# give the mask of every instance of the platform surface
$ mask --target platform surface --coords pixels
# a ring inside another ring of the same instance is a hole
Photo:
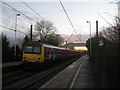
[[[7,67],[14,66],[22,64],[22,61],[18,61],[14,62],[11,62],[0,64],[0,67]]]
[[[40,86],[39,90],[46,88],[71,88],[69,89],[76,88],[99,88],[99,87],[98,83],[97,85],[99,78],[96,72],[93,64],[92,61],[89,60],[89,56],[87,55],[85,55],[83,56],[70,65],[65,69],[49,81],[41,87]]]
[[[86,58],[82,64],[81,68],[79,68],[77,72],[78,72],[76,76],[75,74],[74,80],[72,81],[71,88],[100,88],[99,85],[99,76],[97,72],[96,73],[95,68],[93,63],[88,57],[87,60]]]

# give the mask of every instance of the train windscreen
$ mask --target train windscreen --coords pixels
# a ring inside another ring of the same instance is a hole
[[[41,48],[36,46],[32,47],[27,47],[24,49],[24,53],[28,53],[35,54],[40,54],[41,52]]]

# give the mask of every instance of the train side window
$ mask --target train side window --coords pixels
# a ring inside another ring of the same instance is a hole
[[[61,54],[59,50],[58,53],[59,54]]]
[[[50,53],[53,54],[53,52]]]
[[[49,50],[47,53],[48,56],[49,52]]]

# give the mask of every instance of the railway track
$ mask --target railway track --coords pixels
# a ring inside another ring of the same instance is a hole
[[[35,80],[34,80],[26,85],[20,88],[19,90],[27,90],[33,88],[33,89],[37,89],[43,85],[44,83],[45,85],[45,81],[46,82],[53,77],[58,73],[63,70],[66,66],[65,63],[64,65],[58,66],[54,68],[52,68],[41,74],[40,77]]]
[[[33,72],[31,72],[31,75],[29,72],[28,76],[24,74],[23,73],[23,77],[17,78],[16,76],[16,80],[14,77],[15,80],[12,80],[8,83],[10,84],[5,85],[7,84],[4,85],[3,83],[3,89],[6,88],[4,89],[8,88],[12,88],[18,90],[26,90],[27,88],[27,90],[31,89],[31,88],[36,90],[43,85],[57,74],[64,69],[73,62],[76,60],[69,60],[63,63],[58,63],[54,66],[54,64],[52,64],[53,66],[47,67],[49,68],[44,70],[33,74]],[[11,85],[10,83],[11,81]],[[22,74],[21,75],[22,77]]]
[[[36,73],[37,72],[29,72],[23,71],[19,71],[18,73],[11,75],[3,77],[2,78],[2,84],[3,88],[14,83],[24,79],[25,78],[30,76]]]
[[[7,74],[18,71],[23,69],[23,64],[21,64],[19,65],[7,67],[2,67],[2,75],[5,76]]]
[[[61,71],[67,67],[67,66],[73,62],[74,61],[70,61],[70,62],[63,63],[60,65],[54,67],[48,70],[43,74],[42,74],[40,78],[39,76],[39,78],[35,80],[20,88],[18,89],[21,90],[27,90],[32,89],[37,90],[39,88],[52,78],[56,75]]]
[[[23,70],[17,70],[19,71],[9,72],[2,75],[2,79],[11,77],[15,75],[23,72]]]

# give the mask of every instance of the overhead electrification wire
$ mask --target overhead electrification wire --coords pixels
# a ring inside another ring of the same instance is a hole
[[[19,31],[11,28],[5,27],[7,26],[0,25],[0,27],[2,27],[8,29],[12,31],[15,31],[26,35],[26,33]]]
[[[21,0],[24,5],[25,5],[35,13],[41,18],[44,20],[46,20],[32,8],[22,0]]]
[[[73,33],[72,33],[66,42],[70,40],[70,39],[73,35]]]
[[[37,24],[40,25],[38,22],[26,15],[16,9],[8,4],[4,2],[1,3],[3,3],[14,10],[18,12],[27,18],[31,20]]]
[[[35,13],[41,18],[45,20],[45,19],[32,8],[22,0],[21,0],[24,5],[25,5]]]
[[[5,20],[9,22],[17,25],[22,28],[27,29],[29,28],[26,28],[16,23],[10,21],[10,20],[3,18]]]
[[[68,19],[72,27],[78,38],[81,43],[81,40],[80,40],[76,31],[73,25],[71,20],[70,19],[70,18],[67,13],[67,12],[64,7],[61,1],[59,0],[60,3]],[[72,33],[68,40],[72,37],[73,34]]]
[[[18,12],[27,18],[38,24],[37,22],[28,16],[19,11],[13,7],[4,2],[1,3],[3,3],[14,10]]]
[[[8,4],[4,2],[1,2],[4,4],[16,11],[18,12],[27,18],[31,20],[37,24],[40,25],[38,22],[26,15],[13,7]]]
[[[115,27],[113,25],[109,23],[106,19],[102,17],[101,14],[97,12],[98,15],[101,16],[102,19],[107,22],[107,23],[113,27]]]

